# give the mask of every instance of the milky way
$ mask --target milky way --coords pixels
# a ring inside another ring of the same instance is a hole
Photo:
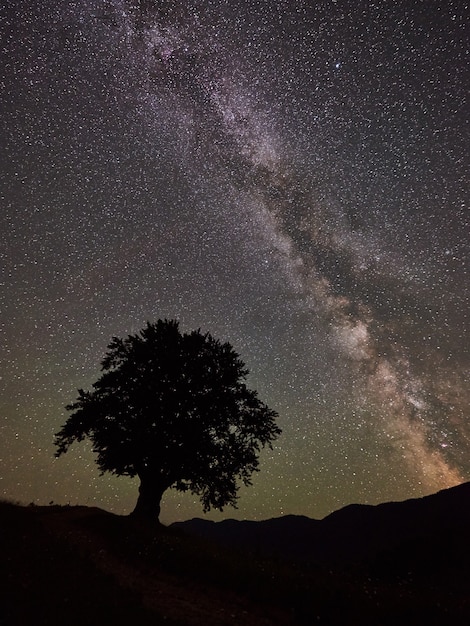
[[[137,492],[133,481],[99,476],[90,449],[79,445],[65,458],[53,460],[53,435],[67,417],[63,407],[75,398],[77,388],[92,384],[110,337],[138,331],[148,319],[177,318],[186,331],[197,327],[232,343],[250,368],[250,381],[265,402],[279,412],[283,434],[273,452],[265,453],[253,487],[241,490],[239,510],[228,514],[259,519],[292,512],[318,517],[349,502],[376,502],[425,494],[470,479],[468,319],[469,216],[468,197],[468,5],[464,2],[250,2],[165,2],[110,0],[103,2],[6,2],[0,13],[2,38],[1,267],[0,305],[2,338],[0,476],[4,496],[22,501],[96,504],[122,513],[131,509]],[[187,495],[167,494],[162,517],[167,521],[201,514],[200,505]]]

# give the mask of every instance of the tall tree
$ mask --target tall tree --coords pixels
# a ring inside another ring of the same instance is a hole
[[[247,388],[245,382],[248,371],[233,347],[199,331],[181,333],[176,320],[160,320],[153,324],[149,323],[141,332],[123,339],[114,337],[102,362],[102,373],[90,392],[81,390],[76,401],[66,407],[71,414],[55,438],[57,457],[66,452],[71,444],[87,437],[91,440],[101,473],[110,472],[117,475],[138,476],[140,480],[139,495],[133,515],[158,520],[162,495],[170,487],[199,495],[205,512],[212,507],[222,510],[225,505],[236,506],[239,484],[251,485],[251,474],[258,470],[259,454],[262,447],[271,445],[281,432],[275,422],[277,414],[258,399],[256,392]]]

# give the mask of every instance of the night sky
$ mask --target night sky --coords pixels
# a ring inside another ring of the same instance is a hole
[[[240,489],[239,509],[209,514],[212,519],[227,517],[262,519],[292,513],[320,517],[351,502],[369,503],[420,496],[470,479],[469,352],[468,334],[470,213],[468,201],[469,143],[468,3],[463,1],[226,0],[190,1],[77,0],[73,2],[5,0],[0,11],[0,235],[0,495],[26,503],[87,504],[126,514],[135,506],[138,481],[99,474],[89,444],[75,444],[66,456],[54,460],[53,437],[68,416],[63,406],[76,399],[78,387],[90,388],[112,335],[125,336],[160,318],[178,318],[183,332],[199,328],[231,343],[250,369],[249,383],[278,414],[283,433],[272,451],[264,451],[253,487]],[[203,515],[196,497],[169,492],[163,500],[163,522]]]

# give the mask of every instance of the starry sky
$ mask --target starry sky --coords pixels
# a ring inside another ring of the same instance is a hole
[[[209,518],[231,517],[261,519],[292,513],[319,518],[351,502],[375,503],[424,495],[470,479],[470,447],[468,321],[470,248],[468,94],[469,5],[466,1],[226,0],[77,0],[73,2],[4,0],[0,12],[0,204],[0,495],[23,502],[85,504],[127,514],[136,503],[137,481],[98,474],[89,444],[75,444],[66,456],[54,460],[53,437],[68,416],[63,406],[76,399],[78,387],[90,388],[112,335],[125,336],[160,318],[177,318],[184,332],[198,328],[232,344],[250,369],[249,383],[278,415],[283,433],[272,451],[264,451],[252,488],[241,488],[238,510],[210,513]],[[166,523],[203,514],[195,497],[168,492],[164,499],[161,519]]]

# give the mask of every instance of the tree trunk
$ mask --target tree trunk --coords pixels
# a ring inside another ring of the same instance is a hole
[[[159,521],[161,499],[166,488],[161,485],[157,480],[148,477],[140,476],[139,496],[135,508],[131,514],[134,517],[155,523]]]

